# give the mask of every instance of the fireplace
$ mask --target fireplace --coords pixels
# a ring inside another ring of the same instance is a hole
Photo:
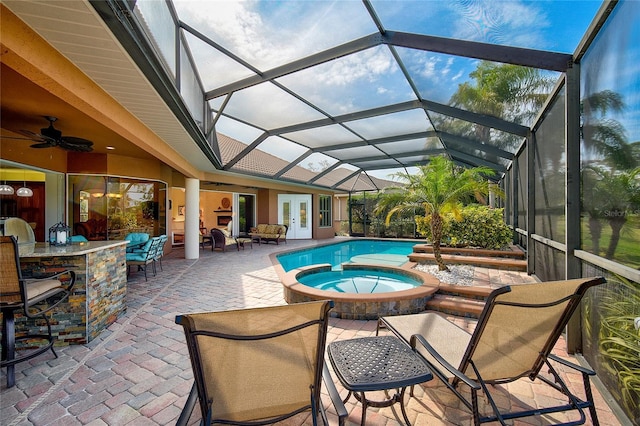
[[[232,220],[232,216],[218,216],[217,219],[217,225],[220,226],[227,226],[230,221]]]

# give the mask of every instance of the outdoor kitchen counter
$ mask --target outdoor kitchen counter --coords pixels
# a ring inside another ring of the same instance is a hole
[[[57,307],[52,313],[51,317],[53,333],[57,338],[56,346],[87,343],[94,339],[107,327],[114,322],[126,310],[125,300],[127,285],[125,248],[127,242],[120,240],[94,241],[73,244],[65,246],[55,246],[43,243],[19,246],[19,253],[22,273],[24,278],[38,278],[66,270],[76,271],[76,281],[69,299]],[[31,321],[27,322],[25,317],[16,318],[16,329],[37,326]],[[36,333],[36,328],[30,331]]]

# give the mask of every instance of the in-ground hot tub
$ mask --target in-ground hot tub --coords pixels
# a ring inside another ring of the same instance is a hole
[[[307,286],[320,290],[333,291],[341,293],[365,294],[394,292],[416,288],[422,284],[422,280],[413,276],[414,275],[388,269],[376,268],[372,267],[366,268],[348,268],[341,270],[324,270],[316,268],[298,273],[296,276],[297,281]]]
[[[299,268],[289,271],[282,277],[285,299],[289,304],[317,300],[333,300],[335,304],[332,315],[345,319],[372,320],[383,316],[416,313],[424,310],[426,303],[438,289],[439,282],[435,277],[422,272],[400,267],[351,264],[343,264],[343,271],[333,271],[330,263]],[[323,289],[303,284],[308,279],[317,283],[324,283],[333,289]],[[400,284],[389,284],[388,278],[392,278],[394,282],[411,283],[403,289]],[[360,292],[345,292],[350,287],[359,288],[359,283],[363,284]],[[384,280],[384,291],[377,291]]]
[[[430,274],[413,269],[414,264],[408,261],[408,255],[413,252],[414,245],[425,241],[358,238],[278,253],[271,255],[272,262],[284,286],[285,300],[289,303],[331,299],[336,303],[331,315],[346,319],[376,319],[382,316],[416,313],[424,310],[426,302],[433,297],[439,285],[439,280]],[[379,273],[401,280],[415,282],[407,288],[387,288],[388,291],[359,293],[341,291],[347,287],[344,282],[331,290],[309,287],[300,282],[298,278],[308,277],[313,280],[316,273],[319,282],[334,282],[336,277],[340,275],[348,280],[360,279],[369,280],[369,287],[380,289],[380,282],[375,286],[376,278],[372,278]]]

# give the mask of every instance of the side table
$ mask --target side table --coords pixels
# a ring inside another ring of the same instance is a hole
[[[425,361],[407,345],[395,336],[375,336],[331,342],[328,346],[328,354],[335,373],[342,384],[349,392],[344,401],[345,403],[352,394],[363,404],[361,426],[365,424],[367,406],[388,407],[399,401],[402,414],[407,425],[411,425],[404,408],[404,396],[406,387],[432,380],[433,376]],[[384,401],[374,401],[366,399],[365,392],[385,390],[396,389],[396,393]]]
[[[210,245],[213,246],[213,239],[211,235],[209,234],[207,235],[201,235],[201,248],[204,249],[206,245]]]

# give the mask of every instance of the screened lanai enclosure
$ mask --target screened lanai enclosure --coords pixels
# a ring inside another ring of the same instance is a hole
[[[349,197],[356,206],[361,198],[375,199],[377,191],[396,182],[389,176],[397,172],[411,173],[437,155],[445,155],[461,167],[487,166],[496,172],[493,178],[506,194],[499,202],[516,243],[527,251],[528,271],[543,281],[597,275],[607,276],[608,284],[589,294],[579,319],[566,331],[570,351],[581,352],[630,421],[640,423],[640,205],[640,1],[377,1],[209,1],[109,0],[90,3],[206,157],[205,168],[291,183]],[[141,112],[150,106],[128,96],[126,108]],[[55,47],[72,57],[78,52],[62,43]],[[362,208],[363,225],[372,218]],[[411,233],[410,223],[399,232]]]
[[[638,423],[640,416],[640,346],[634,319],[640,316],[640,173],[640,80],[637,66],[640,62],[640,1],[606,2],[396,2],[367,0],[327,2],[171,2],[149,1],[127,2],[95,3],[96,8],[174,110],[181,114],[214,168],[347,192],[355,209],[360,208],[364,228],[371,219],[364,201],[389,184],[389,174],[411,171],[434,155],[445,155],[463,167],[489,166],[504,191],[505,220],[514,229],[514,241],[527,251],[529,271],[543,281],[603,274],[610,283],[589,297],[582,311],[582,326],[567,330],[571,349],[581,351],[629,418]]]

